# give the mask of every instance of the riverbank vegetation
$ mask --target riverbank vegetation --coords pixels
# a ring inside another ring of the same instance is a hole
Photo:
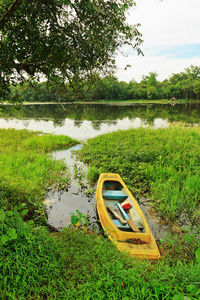
[[[191,99],[195,99],[199,100],[200,90],[200,67],[191,65],[190,68],[187,68],[182,72],[176,74],[172,74],[169,78],[161,82],[157,80],[158,73],[151,72],[147,75],[144,75],[139,83],[133,79],[129,82],[119,81],[116,76],[110,75],[102,78],[100,75],[96,74],[94,82],[92,84],[88,81],[85,81],[81,86],[74,83],[74,89],[70,85],[66,85],[65,89],[60,90],[59,85],[48,86],[46,82],[37,83],[30,85],[26,83],[12,88],[8,100],[10,99],[29,102],[57,102],[59,97],[59,102],[74,101],[98,101],[102,100],[106,101],[115,100],[121,101],[136,100],[153,100],[166,99],[170,100],[172,98],[186,100]]]
[[[139,195],[144,197],[151,197],[151,205],[153,205],[159,214],[171,221],[174,222],[187,216],[193,224],[200,221],[199,209],[200,201],[200,180],[199,176],[200,168],[200,131],[199,127],[193,128],[187,128],[183,126],[172,126],[174,127],[156,129],[144,128],[125,130],[121,130],[103,135],[90,139],[84,147],[80,149],[78,156],[85,163],[90,164],[100,170],[99,172],[112,172],[120,174],[134,195]]]
[[[1,166],[0,195],[1,199],[0,216],[0,299],[7,299],[128,299],[166,299],[170,300],[199,299],[200,293],[200,255],[198,235],[189,224],[187,228],[178,232],[164,241],[160,241],[159,246],[163,258],[156,262],[133,260],[117,251],[114,245],[100,234],[70,227],[60,232],[50,233],[45,223],[45,214],[41,205],[46,187],[62,180],[60,174],[70,181],[70,176],[66,171],[66,166],[63,161],[52,160],[48,153],[58,145],[58,149],[78,143],[67,137],[58,137],[47,135],[42,135],[24,130],[0,130],[1,150],[0,162]],[[121,131],[90,140],[80,153],[93,167],[93,176],[100,171],[118,171],[129,186],[136,186],[134,192],[153,195],[156,188],[156,182],[161,186],[163,180],[172,190],[180,176],[189,183],[184,193],[192,203],[193,213],[188,207],[190,203],[182,198],[187,209],[185,213],[190,212],[190,220],[196,221],[199,199],[195,192],[195,186],[190,193],[191,184],[187,172],[193,180],[198,180],[195,176],[199,166],[198,160],[199,130],[188,128],[176,128],[156,131],[158,130],[141,129],[133,131]],[[157,164],[159,170],[156,175],[152,170],[152,156]],[[186,143],[190,149],[190,156],[185,155],[183,160],[181,156],[186,148]],[[164,203],[165,199],[156,193],[152,203],[156,203],[157,197]],[[174,165],[173,153],[175,154],[178,164]],[[116,166],[121,160],[121,169],[116,170]],[[170,170],[169,162],[171,158],[173,163]],[[171,179],[174,179],[174,186],[171,185]],[[128,172],[124,169],[133,167]],[[174,203],[176,212],[178,206]],[[170,149],[175,147],[174,152]],[[138,183],[142,180],[143,184]]]
[[[29,215],[40,220],[40,214],[44,214],[41,203],[45,193],[45,188],[55,182],[62,180],[67,174],[66,166],[63,161],[54,161],[47,156],[47,153],[56,149],[60,149],[70,147],[78,142],[66,136],[41,135],[36,132],[30,132],[26,130],[16,130],[10,129],[6,130],[0,129],[0,163],[1,167],[0,180],[0,191],[1,209],[11,209],[15,206],[19,206],[20,209],[25,208],[28,210]]]

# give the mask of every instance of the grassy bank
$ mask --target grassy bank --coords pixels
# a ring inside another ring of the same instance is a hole
[[[56,161],[48,157],[47,153],[56,149],[68,148],[78,142],[68,137],[64,136],[43,135],[25,130],[15,130],[11,129],[5,130],[0,129],[0,164],[1,168],[0,177],[0,208],[5,209],[11,209],[15,206],[19,206],[20,209],[26,207],[32,217],[40,219],[42,213],[42,202],[45,192],[45,188],[53,183],[61,180],[68,179],[67,169],[65,163],[62,161]]]
[[[48,235],[44,230],[34,228],[29,236],[27,241],[27,234],[14,242],[4,249],[2,254],[0,280],[0,295],[1,299],[93,299],[99,300],[100,299],[128,299],[183,299],[183,295],[187,295],[187,299],[198,299],[199,279],[199,265],[196,263],[177,262],[161,260],[155,265],[147,261],[130,260],[130,258],[121,255],[110,242],[106,239],[79,231],[65,230],[61,233]]]
[[[68,147],[77,142],[67,137],[59,137],[48,135],[43,136],[24,130],[20,131],[10,130],[0,130],[1,153],[0,160],[1,167],[0,194],[0,295],[0,299],[87,299],[121,299],[125,300],[132,299],[167,299],[172,300],[199,299],[200,293],[200,269],[199,244],[198,239],[189,232],[170,238],[168,242],[159,245],[162,257],[158,262],[132,260],[118,252],[113,244],[107,239],[100,235],[74,229],[66,229],[59,233],[49,233],[46,226],[41,226],[41,221],[44,217],[41,205],[46,186],[58,181],[65,176],[65,182],[69,179],[65,164],[61,161],[53,160],[46,154],[53,149]],[[116,147],[113,137],[112,143],[108,135],[89,141],[90,148],[84,147],[86,160],[107,171],[106,162],[100,159],[105,155],[101,141],[107,140],[108,159]],[[131,132],[127,133],[127,139],[118,140],[118,150],[121,156],[123,151],[130,141],[128,137]],[[146,183],[145,191],[140,183],[136,184],[136,191],[145,193],[151,192],[152,186]],[[139,157],[144,156],[147,160],[150,146],[146,145]],[[92,150],[96,146],[99,150],[99,166]],[[140,129],[137,131],[134,144],[141,139]],[[132,176],[126,175],[125,182],[129,181],[130,187]],[[162,133],[156,139],[164,140]],[[124,170],[127,167],[122,165],[120,169]],[[117,158],[112,156],[112,160],[117,161]],[[95,175],[97,169],[92,169]],[[129,160],[129,165],[133,164]]]
[[[79,158],[85,162],[97,168],[97,172],[115,172],[120,174],[134,195],[141,197],[151,197],[151,204],[157,211],[160,215],[173,222],[186,218],[194,224],[199,222],[200,213],[199,209],[200,199],[200,128],[187,128],[178,126],[175,127],[155,129],[145,128],[133,129],[125,131],[119,131],[99,136],[88,141],[87,145],[79,151]]]

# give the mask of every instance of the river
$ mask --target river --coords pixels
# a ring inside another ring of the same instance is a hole
[[[183,122],[189,124],[199,125],[200,115],[200,103],[186,103],[182,104],[169,102],[168,104],[137,104],[127,103],[123,105],[123,103],[109,104],[68,104],[64,105],[46,104],[25,105],[19,110],[13,109],[9,106],[3,107],[6,109],[0,118],[0,128],[8,128],[25,129],[36,131],[40,131],[48,133],[53,133],[57,135],[67,135],[78,140],[83,141],[101,134],[121,129],[137,128],[141,126],[145,127],[150,125],[155,128],[168,126],[175,122]]]

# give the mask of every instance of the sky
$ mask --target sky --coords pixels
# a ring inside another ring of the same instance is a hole
[[[134,79],[138,82],[140,82],[143,75],[149,75],[149,72],[156,72],[158,75],[157,80],[162,81],[169,78],[174,73],[184,72],[186,67],[190,67],[190,65],[200,66],[200,0],[136,0],[136,7],[132,8],[127,15],[127,20],[128,24],[132,25],[140,23],[139,31],[143,34],[142,38],[144,41],[141,48],[145,56],[138,56],[136,51],[130,49],[122,49],[126,57],[119,54],[118,55],[116,60],[118,68],[116,75],[120,81],[124,81],[128,82]],[[128,68],[125,72],[126,65],[131,65],[131,68]]]

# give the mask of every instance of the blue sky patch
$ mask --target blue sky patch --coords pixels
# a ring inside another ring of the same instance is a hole
[[[146,55],[155,56],[167,56],[171,58],[182,59],[187,59],[195,57],[199,57],[200,59],[200,44],[193,44],[191,45],[183,45],[169,46],[171,47],[166,46],[166,47],[150,48],[146,51],[145,52]]]

